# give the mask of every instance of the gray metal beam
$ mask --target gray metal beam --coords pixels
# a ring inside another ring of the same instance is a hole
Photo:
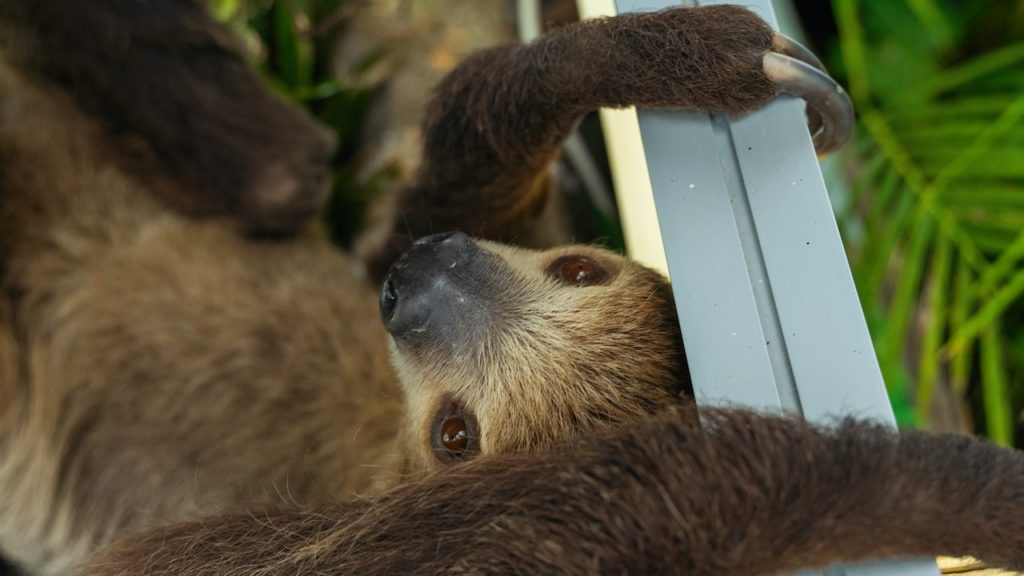
[[[803,414],[809,421],[824,422],[847,413],[896,425],[805,121],[802,102],[782,96],[762,110],[738,119],[702,113],[638,111],[638,120],[698,404],[741,405]],[[900,563],[871,563],[826,570],[831,576],[935,576],[939,572],[933,560]],[[680,0],[616,0],[618,12],[655,10],[681,4]],[[770,0],[735,0],[729,3],[745,5],[776,26]],[[698,0],[701,5],[726,3],[719,0]]]

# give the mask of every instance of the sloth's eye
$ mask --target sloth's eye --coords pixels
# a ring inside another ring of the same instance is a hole
[[[468,448],[469,443],[468,432],[468,427],[464,419],[460,417],[451,417],[442,422],[440,440],[443,448],[452,456],[460,456],[464,454]]]
[[[433,451],[439,460],[446,463],[453,463],[470,459],[479,452],[479,432],[475,417],[468,411],[463,409],[458,402],[446,399],[440,405],[435,415],[431,430]]]
[[[608,271],[592,258],[580,255],[569,255],[558,258],[547,267],[547,273],[565,284],[581,287],[604,283],[609,277]]]

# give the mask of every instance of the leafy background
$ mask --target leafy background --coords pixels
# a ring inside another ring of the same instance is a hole
[[[901,424],[978,431],[1003,444],[1011,444],[1024,400],[1024,112],[1024,0],[833,0],[830,6],[816,0],[796,3],[819,52],[829,55],[830,68],[847,85],[859,113],[855,137],[836,161],[832,188],[845,190],[835,207],[864,309],[898,420]],[[328,215],[339,242],[347,243],[367,200],[389,181],[387,171],[358,184],[351,168],[354,137],[377,86],[358,73],[340,79],[331,75],[328,58],[351,8],[341,0],[216,0],[213,9],[245,38],[266,78],[286,96],[302,104],[338,132],[341,145],[335,160],[335,194]]]
[[[960,428],[982,432],[1001,444],[1011,444],[1024,395],[1024,168],[1024,2],[1004,0],[961,2],[835,0],[832,5],[839,36],[831,48],[834,62],[841,71],[859,114],[856,137],[840,157],[844,181],[849,185],[848,201],[836,206],[861,299],[898,419],[906,425],[929,425],[942,414],[941,398],[950,399]]]

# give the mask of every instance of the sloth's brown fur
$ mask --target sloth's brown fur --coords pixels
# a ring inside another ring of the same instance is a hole
[[[789,573],[797,569],[881,556],[932,555],[943,552],[970,553],[999,566],[1024,568],[1024,458],[1015,453],[963,437],[891,432],[876,425],[848,420],[824,431],[791,419],[710,409],[702,410],[702,431],[688,410],[674,410],[555,453],[516,457],[488,457],[391,491],[374,501],[333,505],[313,512],[245,513],[183,525],[141,536],[100,555],[86,574],[91,576],[256,574],[274,576],[350,573],[686,574],[693,576],[747,576]]]
[[[401,395],[389,366],[385,334],[377,317],[372,288],[351,274],[352,263],[312,233],[283,244],[250,242],[224,222],[187,220],[169,212],[113,163],[111,150],[97,125],[77,112],[67,99],[29,84],[4,67],[0,96],[4,112],[0,130],[4,159],[2,221],[7,267],[5,281],[16,340],[4,340],[3,356],[16,358],[13,385],[4,387],[3,458],[0,462],[0,541],[6,554],[28,568],[57,574],[124,530],[253,502],[301,502],[367,491],[375,468],[392,465],[396,429],[402,425]]]
[[[568,453],[563,442],[626,422],[637,422],[680,402],[687,378],[668,285],[654,272],[599,248],[574,246],[533,252],[489,241],[473,243],[485,265],[432,271],[479,289],[470,323],[449,334],[423,324],[418,345],[387,334],[378,319],[376,280],[415,236],[454,227],[494,239],[526,236],[545,197],[544,171],[573,122],[593,106],[634,104],[746,111],[776,94],[757,64],[772,40],[769,28],[751,13],[728,6],[621,18],[566,28],[531,45],[497,48],[470,58],[442,83],[426,117],[424,159],[414,179],[395,197],[394,212],[354,257],[331,248],[316,225],[294,230],[322,194],[324,138],[306,119],[264,91],[195,0],[150,0],[156,18],[121,0],[13,0],[0,11],[30,50],[14,52],[15,66],[0,65],[0,267],[0,550],[30,573],[63,574],[103,544],[142,528],[238,509],[315,509],[272,513],[269,521],[242,515],[158,533],[118,549],[92,568],[99,573],[365,571],[452,565],[466,569],[556,565],[568,569],[631,569],[634,562],[679,558],[710,566],[748,566],[763,556],[764,524],[748,523],[750,511],[772,522],[795,498],[845,493],[844,474],[884,484],[893,478],[893,459],[874,469],[865,449],[901,450],[894,438],[862,426],[830,439],[794,422],[720,416],[706,446],[680,411]],[[453,399],[475,416],[482,462],[449,476],[436,455],[435,415]],[[1008,523],[1020,517],[1020,492],[1002,480],[1020,478],[1019,461],[988,448],[968,444],[963,455],[994,476],[981,512],[1005,509]],[[577,286],[553,279],[548,266],[569,253],[590,257],[608,276],[595,286]],[[377,492],[407,475],[426,479],[388,492],[377,503],[327,504]],[[929,551],[913,539],[886,546],[850,546],[851,554]],[[861,529],[838,499],[839,512],[812,517]],[[295,235],[272,243],[245,236],[244,229]],[[960,550],[1015,561],[969,539]],[[940,488],[971,481],[939,466]],[[437,529],[464,547],[439,555]],[[808,531],[809,559],[817,563],[836,549],[819,549]],[[844,469],[832,455],[854,450]],[[853,492],[856,506],[879,491]],[[395,543],[415,545],[417,552],[402,556]],[[492,457],[554,451],[558,456]],[[573,538],[585,539],[584,553],[571,550]],[[257,90],[256,97],[237,99],[241,88]],[[287,124],[280,141],[269,130]],[[732,499],[757,501],[753,511]]]

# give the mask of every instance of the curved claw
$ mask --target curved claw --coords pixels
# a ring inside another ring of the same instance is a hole
[[[840,85],[815,64],[820,65],[819,61],[811,55],[811,63],[803,60],[804,53],[800,58],[777,52],[766,52],[763,58],[763,68],[766,76],[782,90],[805,100],[808,106],[809,122],[813,131],[816,124],[821,127],[813,133],[814,146],[819,155],[833,152],[843,145],[852,132],[854,112],[850,98]],[[800,46],[795,43],[786,39],[791,45]]]
[[[828,73],[822,62],[808,49],[801,44],[790,38],[782,34],[776,32],[773,37],[771,46],[773,51],[796,59],[804,62],[826,73]]]

